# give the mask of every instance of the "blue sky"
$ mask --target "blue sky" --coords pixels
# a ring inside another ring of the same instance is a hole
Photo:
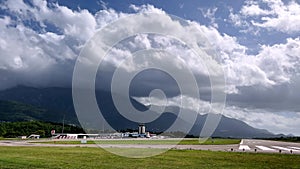
[[[0,5],[0,90],[2,90],[19,85],[36,86],[34,87],[70,86],[74,65],[83,46],[98,30],[115,21],[130,14],[150,12],[175,15],[186,20],[189,24],[181,28],[188,30],[193,25],[205,34],[212,47],[217,53],[217,60],[224,70],[226,81],[226,88],[227,99],[224,115],[242,120],[255,127],[264,128],[276,133],[295,134],[300,135],[299,129],[300,125],[300,108],[299,104],[300,96],[300,2],[295,0],[261,0],[257,1],[251,0],[243,1],[239,0],[225,1],[178,1],[116,1],[74,1],[64,0],[60,1],[26,0],[1,0]],[[137,43],[142,47],[151,47],[159,45],[174,44],[172,41],[157,37],[138,35],[124,42]],[[195,56],[185,56],[184,49],[175,45],[176,48],[169,47],[179,53],[178,57],[187,61],[201,83],[204,78],[205,73],[200,71],[203,69]],[[128,51],[119,49],[113,51],[107,61],[110,65],[115,65],[128,55]],[[200,104],[208,109],[209,103],[204,99],[190,99],[196,104]],[[159,78],[166,81],[167,77],[160,75],[146,75],[148,81]],[[157,83],[153,82],[153,86],[165,88],[169,83]],[[139,93],[140,100],[145,102],[147,93]],[[178,101],[178,97],[173,97],[169,100],[175,105]],[[144,23],[136,23],[128,26],[142,25]],[[136,91],[144,91],[145,87]],[[163,18],[157,19],[163,22]],[[167,44],[158,44],[163,42]]]
[[[74,10],[83,9],[88,9],[91,13],[95,13],[100,10],[107,8],[111,8],[117,11],[127,13],[134,13],[135,11],[130,8],[130,5],[134,5],[139,6],[147,4],[153,5],[157,8],[161,9],[169,14],[173,15],[189,20],[196,21],[204,25],[210,26],[214,23],[218,25],[218,31],[229,35],[237,37],[239,42],[244,45],[250,47],[249,52],[255,52],[255,53],[259,50],[259,46],[264,44],[271,45],[278,43],[284,43],[287,37],[295,37],[299,36],[299,32],[296,32],[291,35],[287,35],[281,32],[275,31],[260,30],[258,34],[240,31],[248,28],[239,28],[235,27],[232,23],[228,22],[230,13],[239,13],[240,9],[244,6],[246,1],[242,0],[230,1],[218,1],[220,0],[204,1],[190,0],[186,1],[182,0],[176,0],[171,2],[158,0],[154,1],[153,0],[143,1],[135,0],[137,1],[116,1],[118,0],[110,1],[66,1],[51,1],[68,7]],[[263,9],[268,9],[268,6],[262,3],[259,6]],[[249,18],[245,20],[252,21],[258,18]],[[212,16],[206,16],[208,12],[212,12]],[[283,1],[283,3],[289,3],[289,1]],[[212,9],[216,9],[215,13]],[[213,22],[211,17],[215,20]]]

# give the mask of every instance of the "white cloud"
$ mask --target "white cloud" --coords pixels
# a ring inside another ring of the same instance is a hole
[[[204,17],[209,19],[210,21],[210,25],[211,25],[216,28],[218,28],[218,24],[216,22],[215,13],[217,12],[218,8],[216,7],[212,8],[207,8],[209,9],[199,8],[199,9],[202,13],[202,14]]]
[[[270,11],[262,9],[260,7],[257,2],[252,1],[252,2],[242,7],[240,12],[241,12],[242,15],[249,16],[257,16],[266,15],[270,14]]]
[[[275,112],[271,110],[257,109],[241,108],[233,106],[228,106],[230,107],[226,107],[223,114],[228,117],[229,117],[241,120],[252,126],[257,127],[255,128],[267,129],[267,130],[277,134],[290,134],[292,133],[296,135],[300,135],[299,129],[300,125],[300,118],[299,113],[291,112]]]
[[[271,8],[270,12],[271,11],[275,12],[273,16],[266,16],[261,18],[262,22],[254,22],[252,23],[256,26],[274,29],[278,31],[279,31],[287,33],[295,33],[299,31],[300,31],[300,4],[296,3],[295,1],[291,1],[290,3],[286,5],[280,2],[276,3],[277,2],[268,2]]]
[[[150,49],[151,47],[151,43],[147,35],[148,34],[140,34],[134,38],[134,42],[130,44],[134,45],[138,45],[140,47],[138,48],[146,49]]]
[[[277,134],[283,133],[284,134],[289,134],[293,133],[297,135],[300,135],[299,131],[297,130],[300,126],[300,118],[299,113],[291,112],[278,112],[270,111],[262,109],[256,109],[242,108],[234,106],[227,106],[223,111],[223,115],[228,117],[237,119],[245,122],[248,124],[257,128],[266,129]],[[200,105],[200,114],[205,114],[210,111],[211,105],[209,102],[204,101],[200,101],[196,99],[189,98],[185,96],[181,99],[189,99],[189,105],[181,105],[181,108],[186,109],[190,109],[188,110],[194,111],[194,107]],[[172,106],[179,106],[181,97],[175,97],[170,99],[169,97],[167,105]],[[143,104],[150,105],[150,98],[134,98],[142,102]],[[166,106],[159,104],[163,102],[160,100],[151,98],[151,104],[159,106]]]
[[[209,111],[210,113],[211,105],[209,102],[194,98],[188,96],[180,95],[182,96],[178,96],[172,97],[167,99],[167,102],[164,101],[159,98],[153,97],[134,97],[134,99],[147,106],[153,105],[158,106],[164,107],[171,106],[178,106],[184,109],[187,109],[191,111],[196,111],[195,108],[197,107],[199,108],[199,112],[197,113],[204,115],[202,114],[207,114]],[[182,104],[182,100],[185,100],[185,102],[183,102],[188,104]],[[216,112],[211,112],[214,113]]]
[[[18,21],[12,21],[8,16],[1,19],[2,25],[7,25],[14,22],[18,27],[4,26],[0,41],[3,61],[0,66],[3,68],[14,67],[22,70],[41,67],[43,69],[49,68],[59,62],[72,61],[76,58],[83,44],[95,33],[97,29],[127,14],[119,13],[111,9],[101,10],[94,15],[85,10],[74,11],[64,6],[53,4],[52,8],[48,7],[46,1],[33,1],[34,6],[32,7],[23,3],[17,4],[12,4],[7,1],[5,8],[17,13],[16,15],[22,19],[26,18],[35,20],[43,26],[45,32],[38,32],[24,25]],[[166,18],[158,18],[164,23],[168,30],[178,32],[183,31],[190,32],[194,32],[198,31],[205,36],[210,41],[213,48],[205,48],[205,40],[197,43],[208,53],[217,52],[216,60],[223,65],[228,85],[228,92],[233,93],[238,92],[236,87],[243,86],[260,85],[268,87],[281,84],[289,81],[291,76],[291,72],[296,71],[298,57],[294,54],[300,49],[295,45],[293,52],[286,47],[292,44],[300,44],[298,39],[291,39],[285,44],[270,46],[263,46],[258,55],[250,55],[246,54],[247,47],[240,45],[236,38],[225,34],[220,34],[216,28],[203,26],[195,22],[188,22],[190,25],[183,26],[172,20],[166,14]],[[194,72],[208,75],[205,63],[197,55],[183,47],[175,43],[169,38],[165,38],[157,36],[149,39],[146,35],[137,35],[133,41],[128,43],[133,47],[144,48],[148,49],[155,45],[159,45],[163,48],[174,54],[178,58],[172,60],[173,64],[181,65],[175,61],[185,61]],[[132,9],[138,12],[152,12],[165,14],[163,10],[155,8],[151,5],[136,6],[131,5]],[[115,54],[107,60],[114,63],[128,55],[128,51],[119,51],[122,49],[117,49]],[[46,27],[47,23],[51,23],[64,33],[62,35],[46,31]],[[143,21],[136,21],[128,26],[134,27],[143,25]],[[187,41],[194,41],[196,37],[181,37]],[[217,8],[206,12],[210,16],[216,12]],[[15,44],[15,46],[6,47],[8,44]],[[14,34],[11,36],[6,36],[9,34]],[[26,13],[20,12],[26,10]],[[18,48],[18,50],[12,49]]]
[[[96,11],[95,17],[94,15],[97,24],[96,27],[96,29],[98,29],[102,28],[108,24],[118,19],[127,15],[128,14],[121,13],[116,11],[112,9],[108,9],[104,10],[101,10],[97,12]]]
[[[241,18],[240,15],[236,14],[235,15],[232,11],[232,8],[230,11],[229,18],[228,16],[229,21],[235,25],[235,26],[240,27],[248,25],[248,23]]]
[[[12,2],[14,1],[3,1],[0,7],[10,14],[0,19],[0,25],[1,29],[0,36],[0,69],[6,72],[1,79],[7,79],[1,82],[1,89],[20,84],[37,86],[53,84],[54,86],[61,85],[66,85],[70,83],[72,72],[74,62],[85,42],[95,33],[96,29],[102,27],[109,22],[118,18],[121,14],[110,9],[105,12],[99,11],[96,15],[92,15],[89,11],[85,10],[74,11],[66,7],[55,4],[50,4],[51,8],[48,6],[46,1],[32,1],[33,6],[26,4],[22,1]],[[47,26],[50,24],[57,28],[59,32],[49,32]],[[32,27],[26,23],[30,21],[38,24],[39,28]]]
[[[245,122],[249,125],[258,128],[265,129],[276,134],[289,134],[293,133],[300,136],[298,129],[300,126],[300,113],[294,112],[275,112],[271,110],[260,109],[250,108],[242,108],[234,106],[228,106],[224,108],[223,113],[226,117],[237,119]],[[167,104],[161,104],[165,102],[157,98],[139,97],[135,97],[135,99],[143,104],[148,106],[152,105],[164,107],[167,106],[178,106],[183,109],[187,109],[191,111],[195,111],[194,107],[200,107],[198,114],[206,114],[210,111],[211,107],[211,103],[209,102],[193,98],[186,96],[175,96],[177,97],[168,98]],[[182,98],[183,99],[187,100],[187,104],[183,105],[181,103]]]
[[[5,6],[1,6],[2,9],[9,9],[10,11],[15,12],[19,14],[26,12],[27,9],[29,8],[27,4],[24,3],[24,1],[15,1],[17,2],[11,1],[5,1]]]
[[[298,37],[294,39],[290,38],[284,43],[280,44],[276,44],[272,46],[262,46],[260,51],[255,55],[251,55],[247,54],[247,47],[239,44],[236,38],[225,34],[221,35],[216,29],[212,28],[208,28],[204,26],[199,26],[199,29],[203,31],[212,44],[216,50],[218,54],[217,61],[223,65],[227,82],[228,93],[235,93],[238,91],[236,87],[246,86],[261,85],[266,87],[270,87],[274,85],[279,85],[285,83],[289,83],[291,78],[293,78],[299,70],[299,58],[300,42]]]
[[[137,6],[133,4],[129,6],[131,7],[130,8],[134,10],[135,12],[142,13],[154,13],[165,14],[165,12],[161,9],[157,8],[152,5],[146,4],[148,5],[145,5]]]
[[[274,85],[280,85],[285,83],[289,83],[293,77],[297,76],[299,72],[300,60],[300,56],[298,55],[300,48],[300,42],[299,38],[294,38],[296,39],[288,38],[286,42],[281,44],[277,44],[270,46],[263,45],[257,55],[248,55],[243,47],[238,45],[238,43],[231,39],[231,43],[227,40],[227,44],[233,48],[227,47],[228,51],[220,49],[220,54],[224,62],[223,66],[224,66],[225,75],[227,79],[228,88],[232,89],[232,93],[237,92],[236,87],[246,86],[261,85],[266,87],[270,87]]]
[[[285,82],[289,82],[291,77],[295,76],[299,72],[300,60],[299,51],[300,53],[300,40],[299,38],[293,39],[289,38],[285,44],[278,44],[271,46],[262,46],[262,50],[260,52],[257,56],[259,58],[258,63],[262,70],[266,72],[269,79],[281,83]]]
[[[47,21],[53,24],[64,32],[64,34],[68,36],[72,36],[77,38],[80,40],[85,41],[92,36],[95,32],[96,26],[96,22],[95,18],[89,11],[84,9],[79,11],[80,12],[74,11],[64,6],[60,6],[56,4],[51,10],[47,6],[47,2],[43,1],[37,1],[35,0],[34,3],[37,7],[30,10],[34,15],[37,20],[38,21],[43,22]]]
[[[270,30],[274,30],[290,34],[296,33],[300,31],[300,6],[299,2],[294,1],[290,1],[287,3],[285,3],[280,0],[266,0],[256,1],[250,0],[240,9],[239,14],[235,14],[231,11],[230,17],[232,21],[235,21],[237,26],[241,26],[241,20],[245,20],[244,22],[255,27],[261,28],[265,28]],[[263,5],[267,7],[262,8]]]
[[[31,85],[66,85],[72,74],[74,63],[84,43],[99,29],[119,18],[128,15],[110,9],[100,10],[93,15],[85,9],[76,11],[54,3],[50,9],[46,1],[33,1],[34,6],[30,6],[20,1],[14,3],[7,1],[0,7],[9,11],[13,18],[8,15],[0,19],[0,59],[1,89],[20,84]],[[196,42],[200,47],[208,53],[217,52],[216,60],[223,65],[228,85],[227,87],[228,93],[238,93],[238,87],[253,86],[257,85],[269,88],[291,82],[291,79],[299,73],[300,55],[300,38],[290,38],[284,43],[267,46],[263,45],[258,53],[254,55],[247,54],[248,48],[240,44],[235,37],[221,33],[214,27],[208,27],[195,22],[188,21],[188,24],[184,26],[166,16],[158,19],[168,31],[178,32],[179,37],[185,35],[180,32],[194,32],[200,36],[204,35],[211,43],[212,47],[205,44],[206,40]],[[299,5],[295,2],[284,4],[279,1],[263,1],[268,4],[271,10],[263,9],[256,3],[248,3],[239,14],[231,14],[230,19],[238,26],[246,26],[250,23],[244,21],[246,16],[261,17],[261,22],[253,22],[254,26],[269,28],[289,33],[299,31],[300,27],[299,23]],[[176,58],[169,60],[169,64],[181,66],[175,61],[183,61],[197,74],[208,75],[203,60],[185,47],[180,45],[170,38],[162,36],[151,37],[144,35],[137,35],[131,41],[131,48],[144,48],[148,49],[154,46],[158,46],[172,52]],[[266,112],[266,119],[259,123],[255,123],[263,114],[254,113],[259,110],[251,110],[253,117],[235,115],[233,110],[228,115],[241,119],[245,118],[248,123],[261,128],[271,128],[271,125],[276,125],[267,121],[273,118],[280,119],[276,130],[284,132],[290,127],[297,126],[299,117],[292,119]],[[107,62],[117,65],[124,58],[131,56],[130,52],[124,48],[112,48],[112,57],[107,58]],[[151,12],[165,14],[165,12],[150,5],[135,6],[131,5],[132,9],[137,12]],[[205,102],[191,99],[190,104],[186,108],[193,107],[198,104],[206,110],[211,106]],[[36,30],[24,23],[30,20],[38,23],[42,30]],[[141,20],[128,23],[133,29],[137,26],[145,26]],[[58,29],[60,33],[47,31],[49,23]],[[187,41],[196,41],[196,37],[181,37]],[[178,98],[174,98],[169,101],[174,105],[178,103]],[[215,13],[216,9],[207,12],[208,17]],[[136,65],[129,65],[126,69],[131,70]]]

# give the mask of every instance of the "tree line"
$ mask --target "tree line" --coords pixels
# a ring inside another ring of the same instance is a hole
[[[55,130],[57,133],[61,133],[62,131],[65,133],[84,133],[83,129],[77,126],[73,125],[64,125],[64,126],[60,123],[47,122],[35,121],[25,121],[21,122],[1,122],[0,125],[0,137],[11,138],[17,137],[20,136],[28,136],[32,134],[37,134],[41,136],[39,137],[51,137],[51,130]]]

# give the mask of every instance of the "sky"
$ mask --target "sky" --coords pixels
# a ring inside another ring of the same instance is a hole
[[[59,1],[51,0],[47,1],[41,0],[0,0],[0,89],[3,90],[20,85],[39,87],[51,87],[55,86],[70,87],[75,63],[86,42],[98,31],[117,20],[133,14],[152,12],[167,16],[174,15],[186,20],[188,24],[184,26],[180,25],[179,29],[190,31],[192,26],[196,28],[205,35],[216,55],[216,60],[222,67],[226,81],[226,106],[223,112],[224,115],[241,120],[254,127],[265,129],[277,133],[300,135],[300,74],[300,1],[294,0],[247,0],[217,1],[175,0],[171,2],[158,0],[150,1],[113,1],[71,1],[65,0]],[[188,105],[180,105],[191,110],[195,104],[208,111],[210,105],[209,100],[211,94],[207,89],[210,83],[202,61],[183,45],[170,38],[142,34],[133,36],[123,41],[110,52],[106,58],[106,63],[102,67],[102,72],[98,76],[98,80],[105,82],[120,61],[130,55],[129,50],[147,49],[158,46],[176,53],[176,59],[185,60],[195,75],[198,83],[203,85],[200,89],[200,98],[191,98]],[[146,71],[134,79],[132,95],[138,100],[146,104],[148,103],[147,97],[151,89],[160,88],[165,90],[170,104],[179,105],[178,88],[170,76],[164,73],[155,71]],[[128,73],[133,69],[137,68],[137,64],[128,64],[121,68]],[[127,27],[143,26],[142,21],[136,21]],[[173,25],[173,21],[162,17],[157,19]],[[150,101],[158,106],[162,101],[158,98]],[[178,64],[174,58],[167,61],[174,65]]]

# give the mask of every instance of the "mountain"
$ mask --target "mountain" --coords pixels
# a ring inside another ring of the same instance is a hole
[[[68,123],[79,125],[73,105],[72,96],[72,90],[69,88],[37,88],[21,86],[0,92],[0,101],[0,121],[13,121],[32,120],[30,119],[45,121],[62,122],[63,118]],[[261,138],[266,137],[275,137],[277,136],[265,130],[254,128],[239,120],[226,117],[222,115],[220,122],[213,135],[219,137],[231,137],[248,138],[259,137]],[[130,129],[137,129],[137,123],[129,120],[122,116],[117,110],[114,105],[110,92],[104,91],[97,91],[96,95],[99,106],[103,115],[110,125],[113,126],[115,130]],[[173,107],[152,122],[146,124],[147,130],[154,132],[160,132],[165,130],[174,123],[177,117],[178,107]],[[198,115],[192,129],[189,134],[199,135],[207,116],[208,115]],[[143,110],[147,110],[147,107],[131,98],[131,102],[136,109]],[[181,119],[178,119],[178,124],[183,126],[189,123]]]
[[[21,86],[13,88],[0,92],[0,100],[13,101],[30,105],[46,110],[47,110],[48,114],[44,114],[46,119],[51,111],[51,116],[54,116],[50,119],[48,121],[62,122],[64,118],[68,123],[78,124],[77,117],[74,110],[72,98],[72,94],[70,89],[60,88],[44,88],[42,89],[30,87]]]
[[[229,118],[225,116],[222,115],[219,124],[214,133],[213,136],[218,137],[222,137],[243,138],[267,138],[276,137],[278,136],[264,129],[258,129],[251,126],[242,121],[233,118]],[[205,120],[207,115],[203,115],[205,116],[198,116],[195,124],[196,124],[191,130],[190,134],[197,135],[195,134],[200,133]]]
[[[48,110],[21,103],[13,101],[0,101],[0,113],[1,111],[0,120],[3,121],[13,122],[20,121],[56,121],[54,112],[49,112]]]

